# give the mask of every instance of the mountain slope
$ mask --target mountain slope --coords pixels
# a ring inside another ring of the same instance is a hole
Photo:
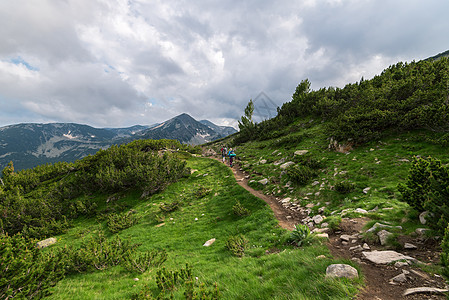
[[[162,123],[149,126],[136,125],[128,128],[94,128],[90,126],[71,123],[38,124],[34,123],[10,125],[0,128],[0,169],[3,169],[11,160],[17,170],[33,167],[42,164],[64,161],[70,162],[95,153],[100,149],[105,149],[114,144],[121,144],[130,142],[137,139],[174,139],[183,143],[195,145],[215,140],[228,135],[229,128],[218,126],[208,121],[208,126],[197,121],[187,114],[183,114]]]
[[[147,130],[142,131],[137,134],[140,138],[149,139],[176,139],[182,143],[191,144],[200,144],[224,137],[222,133],[216,131],[212,128],[197,121],[189,115],[184,113]]]
[[[233,127],[227,126],[220,126],[216,125],[208,120],[200,120],[199,122],[209,127],[215,131],[219,133],[223,136],[227,136],[233,134],[237,132]]]

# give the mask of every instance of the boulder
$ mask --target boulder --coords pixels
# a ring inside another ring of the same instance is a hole
[[[387,264],[402,260],[414,262],[418,261],[415,258],[408,256],[402,254],[395,251],[390,250],[380,251],[375,250],[376,251],[365,252],[361,252],[364,257],[364,258],[376,264]]]
[[[320,215],[316,215],[312,217],[312,221],[316,224],[322,223],[321,222],[325,219]]]
[[[295,164],[294,162],[290,161],[285,163],[284,162],[281,166],[280,164],[280,168],[284,170],[288,168],[290,166]]]
[[[369,212],[367,211],[366,210],[361,208],[358,208],[353,211],[356,213],[362,214],[366,214]]]
[[[56,238],[50,238],[37,242],[36,246],[38,247],[36,248],[44,248],[54,244],[57,242]]]
[[[358,276],[358,271],[353,267],[349,265],[345,264],[332,264],[327,267],[326,272],[326,277],[348,278],[350,279],[357,278]]]

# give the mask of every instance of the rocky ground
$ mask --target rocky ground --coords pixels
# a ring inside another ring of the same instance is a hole
[[[440,275],[428,273],[423,270],[439,261],[438,243],[431,239],[426,238],[422,230],[417,232],[416,237],[400,236],[399,243],[403,245],[403,250],[392,250],[381,244],[367,242],[362,235],[365,226],[369,219],[364,217],[355,219],[343,218],[338,230],[333,231],[325,226],[324,217],[317,215],[309,218],[310,209],[291,202],[287,197],[283,199],[269,195],[253,189],[248,184],[248,175],[235,165],[232,169],[238,183],[251,193],[267,202],[272,209],[281,226],[289,230],[293,229],[296,224],[306,224],[322,236],[328,238],[328,246],[333,256],[352,260],[360,265],[366,284],[365,288],[361,291],[356,298],[361,300],[370,299],[381,300],[398,299],[447,299],[443,293],[449,291],[444,279]],[[379,223],[372,227],[381,227],[367,229],[377,233],[383,245],[389,234],[389,225]],[[321,228],[314,228],[321,223]]]

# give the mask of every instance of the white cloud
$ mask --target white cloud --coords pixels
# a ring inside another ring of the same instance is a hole
[[[249,99],[264,91],[278,105],[289,100],[297,84],[304,78],[310,78],[313,88],[328,86],[343,86],[347,83],[357,81],[362,77],[370,78],[398,60],[418,60],[446,50],[449,46],[444,38],[449,21],[445,14],[449,7],[444,1],[394,1],[354,0],[259,1],[207,1],[85,0],[49,1],[5,0],[0,3],[0,106],[0,126],[10,123],[29,121],[61,121],[85,123],[96,126],[124,126],[136,124],[152,124],[186,112],[197,118],[235,125]]]

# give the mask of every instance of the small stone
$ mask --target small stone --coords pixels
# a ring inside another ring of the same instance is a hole
[[[286,198],[281,201],[283,203],[290,203],[291,199],[292,198]]]
[[[56,238],[50,238],[37,242],[36,246],[38,247],[36,248],[44,248],[54,244],[57,242]]]
[[[312,233],[326,233],[330,232],[330,229],[328,228],[314,228],[316,229],[312,230]]]
[[[161,223],[155,226],[156,227],[158,228],[161,227],[165,225],[165,223]]]
[[[419,218],[421,224],[425,225],[427,222],[427,217],[429,214],[429,212],[427,211],[423,211],[425,212],[420,213]]]
[[[261,159],[259,163],[262,164],[266,164],[267,162],[267,160],[266,159],[262,159],[262,161]]]
[[[133,280],[135,281],[139,281],[139,278],[134,278]]]
[[[258,181],[258,182],[263,185],[266,185],[268,183],[268,179],[265,178]]]
[[[405,243],[404,245],[404,249],[412,250],[416,250],[417,248],[417,246],[413,244],[409,243]]]
[[[379,238],[381,245],[386,245],[387,243],[388,238],[393,235],[393,234],[385,230],[382,230],[377,233],[377,234]]]
[[[297,156],[303,155],[309,152],[308,150],[298,150],[294,152],[294,155],[299,155]]]
[[[326,277],[348,278],[350,279],[357,278],[358,276],[358,271],[353,267],[349,265],[345,264],[332,264],[327,267],[326,272]]]
[[[208,247],[213,244],[216,240],[217,239],[213,238],[209,240],[204,243],[203,246]]]
[[[316,215],[312,217],[312,221],[316,224],[322,223],[321,222],[325,219],[320,215]]]
[[[321,183],[318,181],[314,181],[312,184],[312,186],[316,186],[317,185]]]
[[[405,283],[407,280],[407,278],[405,274],[403,273],[400,274],[392,278],[391,281],[397,283]]]
[[[406,262],[403,262],[399,261],[397,262],[393,265],[397,268],[401,268],[409,266],[410,265]]]
[[[198,218],[195,218],[195,221],[198,221]]]
[[[423,236],[421,235],[425,235],[426,232],[430,231],[429,229],[425,228],[417,228],[415,231],[417,234]]]
[[[371,187],[367,187],[363,189],[363,193],[366,194],[370,191]]]
[[[321,223],[321,228],[325,228],[329,226],[329,224],[325,222],[323,223]]]
[[[316,259],[326,259],[326,256],[324,255],[320,255],[315,258]]]
[[[370,248],[368,244],[366,243],[365,242],[362,246],[363,249],[366,250],[370,250]]]
[[[366,210],[361,208],[360,208],[358,208],[354,210],[355,213],[366,214],[369,212],[367,211]]]
[[[281,165],[280,164],[280,168],[284,170],[288,168],[290,166],[295,164],[294,162],[290,161],[285,163]]]
[[[350,247],[349,250],[352,251],[363,251],[363,249],[361,245],[356,245],[358,246]]]
[[[328,233],[320,233],[316,234],[316,237],[323,238],[324,238],[328,239],[329,237]]]
[[[354,237],[346,234],[344,234],[340,236],[340,239],[343,241],[348,242]]]
[[[402,227],[400,226],[395,226],[387,225],[379,223],[375,223],[371,228],[366,231],[367,232],[373,232],[378,228],[383,228],[398,229],[402,230]]]

